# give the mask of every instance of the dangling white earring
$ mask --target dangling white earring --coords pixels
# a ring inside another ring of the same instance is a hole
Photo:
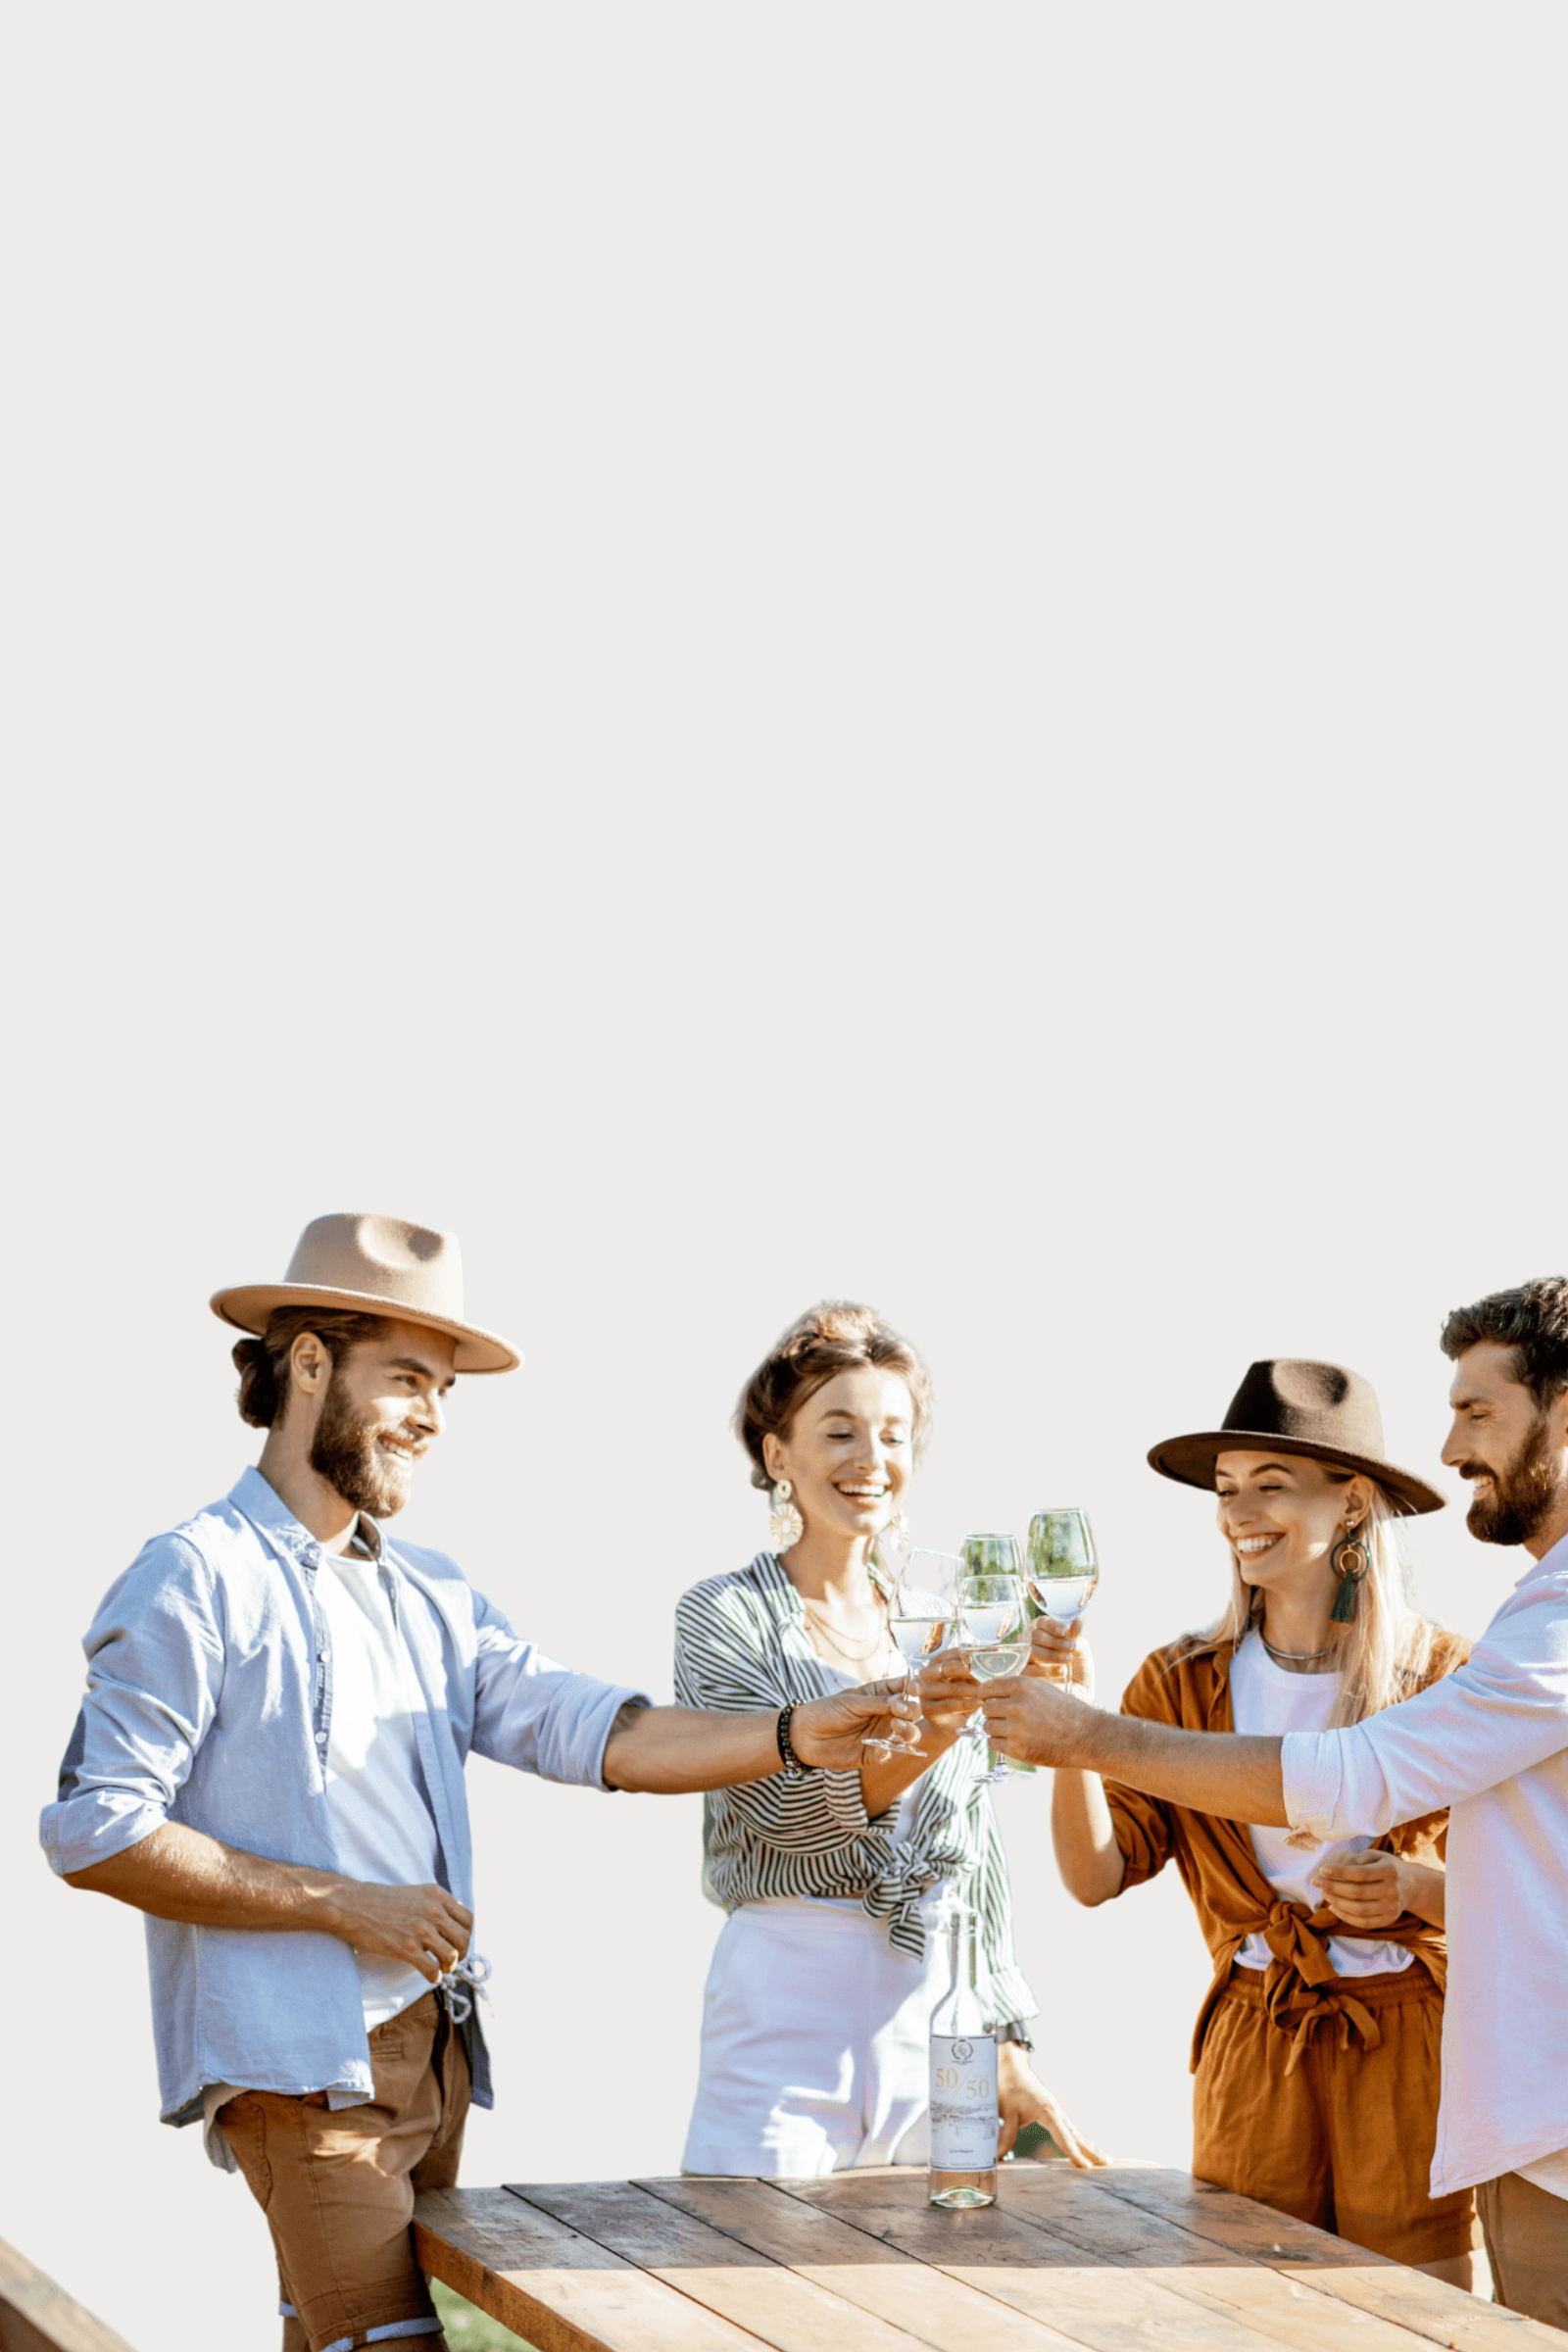
[[[786,1478],[775,1483],[771,1491],[769,1533],[770,1549],[778,1555],[794,1546],[804,1536],[804,1520],[794,1500],[791,1483]]]

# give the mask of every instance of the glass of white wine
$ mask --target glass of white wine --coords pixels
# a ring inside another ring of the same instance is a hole
[[[1086,1609],[1097,1586],[1100,1572],[1095,1542],[1087,1512],[1072,1507],[1038,1511],[1031,1520],[1026,1547],[1026,1571],[1030,1592],[1042,1611],[1058,1624],[1068,1624]]]
[[[982,1682],[1018,1672],[1029,1657],[1029,1629],[1023,1552],[1016,1536],[985,1531],[965,1537],[962,1548],[961,1607],[953,1645],[962,1647],[975,1677]],[[995,1754],[981,1784],[990,1786],[1010,1776],[1011,1769],[1004,1755]],[[971,1725],[984,1742],[984,1718],[977,1713]]]
[[[906,1664],[905,1689],[909,1690],[913,1677],[942,1650],[951,1646],[956,1607],[955,1594],[963,1570],[959,1556],[921,1548],[912,1548],[906,1557],[901,1580],[889,1605],[889,1630]],[[921,1753],[918,1723],[901,1725],[903,1737],[889,1743],[889,1752]]]

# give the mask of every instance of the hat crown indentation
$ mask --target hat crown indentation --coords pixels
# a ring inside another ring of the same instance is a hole
[[[457,1236],[402,1219],[376,1213],[333,1212],[314,1220],[301,1235],[285,1278],[289,1283],[368,1293],[463,1319],[463,1286],[461,1255]]]

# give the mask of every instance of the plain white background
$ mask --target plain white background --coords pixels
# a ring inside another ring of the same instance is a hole
[[[928,1353],[940,1413],[914,1518],[928,1542],[1071,1500],[1093,1510],[1106,1567],[1094,1624],[1107,1687],[1221,1598],[1224,1567],[1204,1499],[1147,1471],[1151,1442],[1214,1420],[1255,1354],[1326,1354],[1374,1378],[1394,1457],[1432,1474],[1445,1429],[1444,1311],[1568,1257],[1561,1202],[1564,21],[1550,6],[739,5],[114,7],[15,8],[0,29],[8,1047],[5,2233],[147,2352],[269,2352],[275,2339],[265,2230],[244,2190],[158,2122],[138,1920],[50,1881],[34,1834],[80,1690],[79,1634],[139,1541],[225,1489],[253,1453],[209,1292],[280,1273],[300,1225],[326,1206],[391,1208],[461,1232],[474,1316],[519,1340],[522,1373],[464,1384],[409,1518],[557,1655],[667,1692],[670,1609],[686,1583],[748,1558],[764,1523],[726,1420],[743,1376],[790,1317],[823,1294],[871,1298]],[[623,2176],[678,2163],[713,1914],[699,1896],[699,1801],[593,1797],[476,1765],[471,1778],[501,2104],[470,2131],[468,2180]],[[1207,1968],[1178,1885],[1079,1914],[1054,1883],[1043,1783],[1003,1792],[1024,1960],[1048,2016],[1040,2063],[1081,2123],[1116,2153],[1185,2160],[1188,2035]],[[1470,1544],[1455,1510],[1417,1533],[1428,1604],[1476,1631],[1520,1565]]]

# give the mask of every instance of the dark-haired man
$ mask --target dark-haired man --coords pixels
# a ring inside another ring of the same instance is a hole
[[[1497,2297],[1514,2310],[1568,2329],[1568,1280],[1550,1277],[1493,1295],[1447,1318],[1442,1347],[1454,1363],[1452,1426],[1442,1458],[1475,1489],[1467,1526],[1483,1543],[1524,1546],[1534,1560],[1460,1669],[1410,1699],[1338,1732],[1266,1739],[1197,1733],[1099,1711],[1041,1678],[990,1684],[984,1701],[992,1740],[1022,1761],[1077,1766],[1200,1812],[1294,1831],[1304,1845],[1387,1829],[1449,1806],[1447,1849],[1449,1968],[1444,2029],[1443,2092],[1431,2184],[1434,2196],[1476,2184]]]
[[[235,1346],[242,1414],[268,1432],[261,1459],[220,1501],[151,1544],[111,1589],[87,1637],[89,1687],[41,1833],[53,1868],[71,1884],[118,1897],[146,1913],[164,2121],[205,2123],[216,2161],[242,2169],[268,2215],[279,2268],[286,2352],[347,2352],[366,2343],[440,2334],[408,2227],[416,2192],[454,2181],[468,2097],[490,2104],[488,2063],[473,2002],[471,1862],[463,1768],[470,1750],[558,1782],[670,1792],[728,1786],[820,1765],[859,1772],[863,1737],[908,1708],[873,1689],[759,1716],[654,1707],[642,1692],[565,1670],[523,1642],[444,1554],[390,1542],[379,1523],[403,1507],[457,1373],[506,1371],[520,1360],[507,1343],[466,1321],[455,1238],[392,1218],[344,1214],[308,1226],[283,1282],[219,1293],[214,1309],[251,1335]]]

